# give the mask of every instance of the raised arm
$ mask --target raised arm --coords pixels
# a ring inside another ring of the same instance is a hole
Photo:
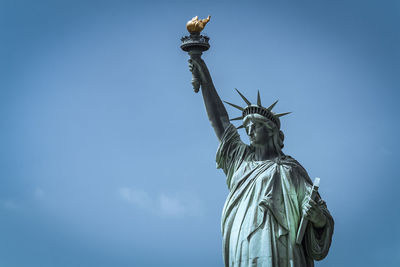
[[[199,56],[193,56],[189,61],[189,69],[193,74],[194,78],[192,83],[200,83],[203,97],[208,117],[215,132],[220,141],[226,128],[230,124],[228,115],[226,110],[213,84],[211,76],[205,63]]]

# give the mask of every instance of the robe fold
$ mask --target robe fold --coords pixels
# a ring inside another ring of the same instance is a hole
[[[288,155],[274,160],[258,161],[254,160],[255,155],[253,149],[241,141],[236,129],[232,124],[225,131],[218,148],[216,157],[217,167],[223,169],[227,179],[227,185],[230,191],[223,209],[221,225],[223,238],[223,256],[226,267],[245,267],[249,266],[266,267],[309,267],[314,266],[314,260],[321,260],[327,255],[331,242],[334,225],[333,220],[324,202],[317,200],[327,219],[326,225],[322,228],[316,228],[309,222],[302,245],[297,245],[295,241],[302,214],[302,207],[312,187],[312,183],[305,169],[295,160]]]

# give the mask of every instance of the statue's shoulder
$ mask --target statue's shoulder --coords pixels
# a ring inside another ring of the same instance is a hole
[[[288,155],[285,155],[285,156],[281,158],[280,163],[283,167],[289,171],[290,173],[295,174],[298,176],[306,178],[308,181],[309,177],[308,174],[304,167],[295,159],[292,157]]]
[[[284,166],[288,168],[292,168],[301,167],[300,163],[292,157],[288,155],[284,155],[277,159],[277,163]]]

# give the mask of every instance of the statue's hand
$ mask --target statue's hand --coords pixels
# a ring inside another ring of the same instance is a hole
[[[205,85],[209,83],[210,83],[211,77],[210,79],[209,74],[206,66],[203,60],[199,57],[192,57],[192,58],[188,60],[189,64],[189,70],[193,73],[192,84],[195,91],[199,89],[200,85],[204,86]]]
[[[308,199],[303,206],[303,214],[304,214],[306,219],[307,219],[313,223],[315,227],[320,228],[324,227],[326,223],[326,217],[321,208],[321,205],[323,205],[323,200],[320,200],[319,203],[309,198]]]
[[[195,60],[190,59],[188,60],[189,64],[189,69],[192,73],[192,83],[191,81],[194,91],[197,93],[199,90],[201,84],[199,74],[198,67],[195,66],[193,62]]]

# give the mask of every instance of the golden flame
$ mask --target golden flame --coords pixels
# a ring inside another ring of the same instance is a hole
[[[198,15],[191,19],[193,20],[188,21],[186,25],[187,29],[189,32],[190,33],[199,33],[204,29],[206,25],[209,21],[210,20],[210,16],[209,16],[205,19],[198,20]]]

